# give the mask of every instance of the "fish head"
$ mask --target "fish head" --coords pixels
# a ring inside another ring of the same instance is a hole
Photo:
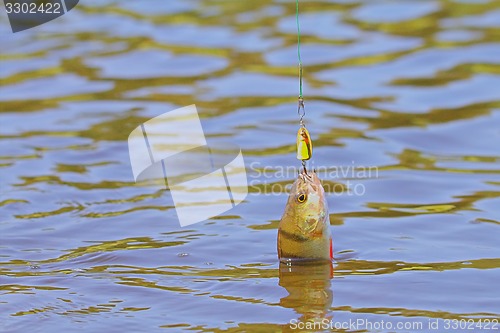
[[[294,223],[296,228],[303,234],[308,234],[321,232],[325,227],[325,221],[328,221],[328,206],[325,197],[325,191],[315,171],[302,171],[292,186],[290,195],[287,204],[288,215],[292,217],[288,223]]]

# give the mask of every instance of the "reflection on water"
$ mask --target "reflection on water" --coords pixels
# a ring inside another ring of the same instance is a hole
[[[200,0],[164,1],[82,1],[68,14],[34,29],[12,35],[4,11],[0,9],[0,300],[2,332],[33,332],[74,331],[76,326],[88,333],[113,330],[151,332],[161,329],[215,332],[275,332],[291,330],[290,320],[332,319],[336,324],[360,319],[375,322],[418,322],[495,318],[500,314],[498,283],[500,271],[498,232],[500,221],[500,161],[499,140],[500,108],[499,13],[497,0],[437,0],[413,1],[314,0],[301,2],[301,18],[307,127],[315,144],[314,166],[323,171],[337,261],[333,280],[319,268],[281,270],[276,257],[276,231],[288,195],[281,192],[297,175],[278,173],[285,167],[298,167],[295,154],[297,80],[295,2],[274,0],[230,1]],[[134,183],[126,143],[129,133],[142,123],[169,110],[196,103],[205,135],[216,146],[229,141],[241,147],[247,165],[250,196],[227,214],[187,228],[179,228],[170,191],[147,182]],[[335,172],[331,170],[376,170],[370,175]]]
[[[304,323],[309,322],[314,322],[321,323],[324,319],[331,320],[330,309],[333,299],[333,293],[331,287],[331,281],[334,272],[332,263],[313,264],[309,265],[291,265],[280,263],[279,272],[279,285],[287,290],[288,296],[281,298],[280,303],[282,307],[294,309],[300,316],[297,320]]]

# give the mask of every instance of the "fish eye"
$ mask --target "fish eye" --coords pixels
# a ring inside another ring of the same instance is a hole
[[[307,199],[307,195],[303,193],[301,194],[297,197],[297,201],[300,203],[302,203],[306,201]]]

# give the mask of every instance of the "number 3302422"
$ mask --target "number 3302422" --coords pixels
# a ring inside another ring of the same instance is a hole
[[[18,3],[20,2],[12,3],[8,2],[4,4],[6,5],[6,10],[8,14],[14,13],[15,14],[61,14],[61,3],[43,3],[39,4],[33,3]]]

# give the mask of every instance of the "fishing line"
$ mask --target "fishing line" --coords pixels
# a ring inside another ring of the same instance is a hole
[[[306,160],[310,159],[312,155],[312,142],[308,131],[305,126],[304,119],[306,113],[305,110],[303,95],[303,73],[301,56],[300,49],[300,35],[299,12],[299,0],[296,0],[296,14],[297,36],[297,49],[299,72],[299,87],[298,108],[297,112],[299,117],[299,123],[300,127],[297,136],[297,159],[301,160],[303,169],[305,174],[307,174],[306,164]]]
[[[302,65],[300,49],[300,34],[299,13],[299,0],[296,0],[296,16],[297,36],[297,52],[298,56],[299,72],[299,98],[302,98],[303,91],[302,88]]]
[[[302,85],[303,77],[303,73],[301,55],[300,48],[301,44],[300,43],[300,35],[299,12],[299,0],[296,0],[296,15],[297,37],[297,53],[298,57],[299,75],[299,89],[298,106],[298,110],[297,112],[300,118],[299,120],[301,127],[304,127],[303,119],[305,115],[305,110],[303,98],[303,83]]]

